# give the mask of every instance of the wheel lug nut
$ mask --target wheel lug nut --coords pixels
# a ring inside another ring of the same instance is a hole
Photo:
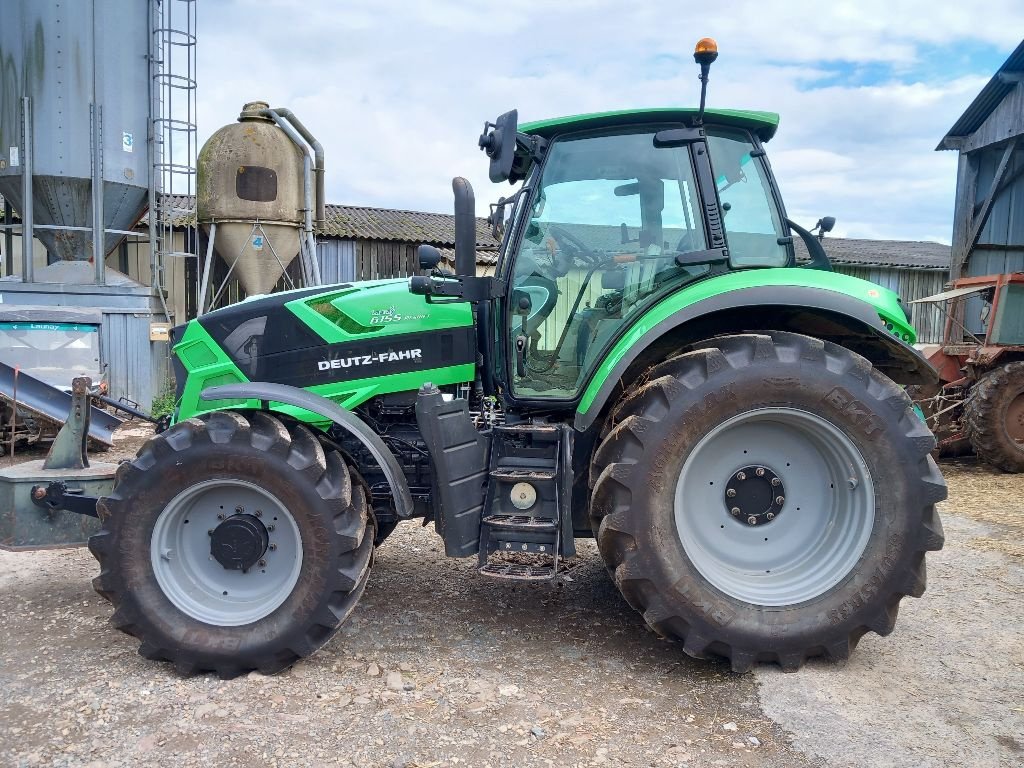
[[[256,510],[255,512],[255,516],[258,518],[262,517],[262,513],[263,514],[261,510]]]
[[[732,515],[737,516],[741,515],[741,511],[739,507],[734,507],[730,510]]]
[[[218,513],[217,515],[217,519],[220,520],[224,520],[225,516],[223,513]]]
[[[268,532],[272,532],[275,530],[275,526],[272,524],[267,526],[266,527]]]
[[[775,498],[775,500],[776,504],[780,506],[784,504],[785,500],[785,497],[780,495]]]
[[[773,478],[772,477],[771,484],[773,486],[778,486],[781,484],[781,480],[777,477]]]
[[[240,514],[244,513],[244,506],[239,505],[235,507],[235,512],[236,514]]]
[[[738,472],[736,476],[737,480],[742,481],[746,480],[746,476],[745,472],[741,471],[739,472]]]
[[[732,488],[728,488],[726,493],[727,497],[735,497],[736,495],[736,490]]]
[[[755,470],[755,474],[759,477],[763,477],[765,475],[765,471],[763,467],[760,467]]]
[[[770,521],[774,519],[775,515],[771,512],[766,513],[766,519]]]
[[[269,546],[269,549],[272,551],[276,551],[277,547],[277,545],[273,543],[272,542]]]
[[[747,518],[747,523],[750,525],[756,525],[757,523],[757,518],[752,515]]]
[[[208,529],[208,535],[212,536],[214,534],[214,530],[212,529]]]
[[[261,567],[265,567],[266,565],[267,564],[265,559],[262,559],[258,561],[258,565]]]

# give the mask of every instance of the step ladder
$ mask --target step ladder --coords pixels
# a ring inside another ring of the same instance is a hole
[[[496,425],[492,433],[488,486],[484,501],[479,540],[478,572],[487,577],[526,581],[542,581],[554,579],[558,573],[560,557],[575,555],[571,521],[572,429],[566,425],[530,422]]]

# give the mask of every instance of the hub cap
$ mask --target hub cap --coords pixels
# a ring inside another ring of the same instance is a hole
[[[274,495],[251,483],[239,480],[208,480],[187,488],[169,502],[156,520],[151,540],[151,561],[156,579],[166,597],[180,610],[194,619],[216,626],[239,626],[257,621],[273,612],[288,598],[297,583],[302,563],[302,541],[295,518]]]
[[[779,606],[804,602],[825,593],[846,577],[863,554],[874,524],[875,504],[872,480],[865,459],[850,438],[831,422],[814,414],[794,408],[761,408],[734,416],[711,431],[694,446],[679,475],[675,498],[675,520],[680,542],[694,566],[715,588],[737,599],[756,605]]]

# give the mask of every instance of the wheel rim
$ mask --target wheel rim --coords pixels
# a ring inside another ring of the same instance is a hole
[[[157,582],[165,595],[178,609],[195,619],[216,626],[238,626],[255,622],[276,610],[289,596],[297,583],[302,563],[302,541],[295,519],[275,496],[254,484],[239,480],[207,480],[187,488],[168,503],[156,521],[151,540],[151,562]],[[232,567],[225,567],[232,546],[241,553]]]
[[[1015,397],[1009,404],[1006,410],[1005,421],[1005,428],[1010,439],[1018,444],[1018,448],[1022,448],[1021,443],[1024,443],[1024,391]]]
[[[794,408],[760,408],[732,417],[703,437],[692,450],[680,472],[675,495],[675,522],[682,547],[701,575],[722,592],[744,602],[766,606],[791,605],[813,599],[835,586],[850,572],[864,552],[873,527],[875,512],[874,490],[868,466],[854,442],[834,424],[814,414]],[[745,486],[766,483],[773,492],[766,494],[763,486],[749,491]],[[736,505],[739,497],[749,508]]]

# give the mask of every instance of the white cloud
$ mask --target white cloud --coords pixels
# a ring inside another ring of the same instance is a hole
[[[483,121],[516,106],[523,120],[596,110],[696,103],[699,88],[690,52],[697,37],[715,35],[723,54],[712,70],[709,104],[780,112],[780,135],[768,146],[791,216],[811,223],[826,212],[838,217],[837,234],[915,239],[950,239],[956,154],[933,152],[935,145],[992,73],[991,59],[975,68],[969,61],[956,78],[928,70],[910,83],[931,46],[989,47],[1005,55],[1017,42],[1024,25],[1024,7],[1018,2],[991,0],[982,15],[965,3],[897,2],[733,2],[714,5],[690,1],[626,3],[597,0],[563,0],[557,4],[433,1],[235,2],[199,6],[199,141],[236,116],[243,102],[259,98],[293,109],[325,145],[328,159],[328,199],[332,202],[444,211],[451,209],[450,177],[464,174],[475,184],[480,212],[502,192],[487,181],[485,159],[475,146]],[[871,78],[846,76],[858,68],[870,68]]]

